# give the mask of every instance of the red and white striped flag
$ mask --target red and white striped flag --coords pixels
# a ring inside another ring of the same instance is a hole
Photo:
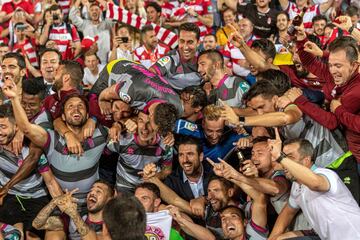
[[[144,25],[151,24],[153,27],[158,39],[173,49],[178,45],[178,39],[177,35],[173,32],[151,22],[139,16],[119,7],[111,3],[108,3],[108,8],[106,14],[106,18],[119,21],[120,22],[127,24],[136,28],[137,29],[141,29]]]

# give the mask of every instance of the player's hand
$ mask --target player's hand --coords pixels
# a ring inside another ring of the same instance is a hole
[[[67,132],[66,132],[64,137],[66,142],[67,147],[70,152],[71,153],[75,154],[79,156],[81,156],[83,153],[84,152],[82,146],[80,142],[76,137],[73,132],[69,132],[71,131]]]
[[[93,136],[96,126],[96,124],[95,120],[94,120],[90,118],[88,118],[84,126],[83,127],[83,138],[85,139]]]
[[[131,119],[129,119],[124,123],[126,124],[124,124],[126,128],[129,133],[135,133],[137,129],[137,123]]]

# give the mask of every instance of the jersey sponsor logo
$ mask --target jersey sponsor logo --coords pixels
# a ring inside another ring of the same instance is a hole
[[[192,131],[192,132],[197,130],[197,125],[192,123],[187,122],[186,124],[185,122],[184,128],[190,131]]]
[[[166,56],[158,60],[158,63],[162,66],[164,67],[166,64],[170,62],[170,57],[168,56]]]
[[[165,240],[165,236],[161,228],[154,226],[147,226],[146,229],[145,235],[148,240]]]
[[[244,92],[247,92],[249,89],[249,85],[245,82],[241,82],[239,85],[240,89]]]
[[[128,103],[131,101],[131,98],[128,94],[121,92],[119,94],[120,99],[125,102]]]

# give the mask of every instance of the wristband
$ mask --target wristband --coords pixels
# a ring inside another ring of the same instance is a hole
[[[279,157],[275,160],[276,162],[281,163],[282,160],[288,156],[283,152],[281,152]]]
[[[351,35],[351,34],[353,31],[355,27],[353,24],[349,29],[348,31],[350,35]]]

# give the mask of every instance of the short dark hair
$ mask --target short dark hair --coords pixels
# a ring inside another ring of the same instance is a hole
[[[138,199],[134,196],[119,196],[112,199],[105,205],[103,212],[103,221],[107,228],[109,233],[112,240],[135,240],[144,239],[144,236],[146,228],[146,215],[145,210],[143,206]]]
[[[107,192],[108,196],[112,198],[114,195],[115,194],[114,185],[109,183],[109,182],[102,179],[99,179],[95,181],[94,184],[97,183],[99,183],[107,186]]]
[[[89,105],[88,101],[86,97],[78,93],[72,93],[74,94],[70,94],[66,96],[62,99],[61,98],[62,113],[64,113],[64,110],[66,102],[72,98],[80,98],[84,103],[86,107],[86,111],[89,112]]]
[[[142,36],[148,32],[149,31],[153,31],[154,29],[152,25],[150,24],[146,24],[148,25],[144,25],[140,32],[141,33],[141,37]]]
[[[148,7],[152,7],[157,11],[155,12],[161,13],[162,11],[161,7],[158,3],[154,2],[150,2],[146,5],[145,9],[147,9]]]
[[[219,210],[220,214],[221,214],[225,211],[229,209],[234,210],[238,216],[242,219],[243,222],[244,218],[244,212],[238,207],[232,205],[228,205]]]
[[[178,118],[177,110],[176,109],[174,105],[169,103],[161,103],[155,107],[154,116],[154,120],[156,125],[159,126],[159,131],[160,135],[165,136],[167,133],[172,132],[175,126],[175,123]]]
[[[12,106],[9,104],[4,104],[0,105],[0,118],[9,118],[10,122],[14,124],[16,123],[14,115]]]
[[[256,97],[261,95],[262,96],[267,99],[269,99],[276,95],[278,90],[276,88],[274,84],[267,80],[260,80],[262,81],[258,81],[253,85],[252,85],[248,91],[244,94],[243,99],[244,102],[247,102]]]
[[[204,34],[204,38],[209,36],[214,37],[216,43],[217,41],[217,36],[214,34],[209,33],[205,35]]]
[[[196,35],[196,39],[199,40],[200,38],[200,30],[198,26],[194,23],[188,22],[186,22],[182,24],[179,27],[179,35],[181,31],[194,32]]]
[[[143,188],[148,190],[152,192],[155,196],[157,198],[161,198],[160,191],[159,187],[153,183],[149,182],[144,182],[139,184],[135,187],[135,191],[139,188]]]
[[[200,107],[202,110],[207,104],[207,97],[206,93],[202,87],[201,86],[197,86],[193,85],[192,86],[188,86],[181,90],[181,94],[184,93],[188,94],[191,96],[193,96],[192,100],[192,104],[191,107],[196,108],[196,107]]]
[[[208,57],[212,62],[212,63],[219,62],[221,63],[221,67],[224,68],[224,60],[223,56],[218,50],[214,49],[208,49],[203,51],[199,54],[198,59],[203,55],[207,55]]]
[[[351,17],[356,16],[354,15],[359,16],[360,16],[358,7],[354,6],[355,5],[351,5],[349,6],[348,6],[345,12],[345,15],[347,15]]]
[[[292,139],[288,139],[284,141],[283,146],[283,147],[287,145],[295,143],[299,144],[299,148],[298,152],[300,153],[300,157],[303,158],[309,156],[311,157],[311,160],[313,160],[315,151],[313,146],[311,142],[309,140],[301,138],[296,138]]]
[[[54,4],[50,6],[49,9],[51,11],[55,11],[60,10],[62,13],[62,10],[60,6],[56,4]]]
[[[290,20],[289,14],[285,11],[279,11],[276,15],[276,20],[278,16],[281,15],[285,15],[288,21]]]
[[[324,20],[326,24],[328,21],[327,17],[324,15],[317,15],[312,18],[312,22],[313,24],[318,21],[323,20]]]
[[[51,48],[45,48],[41,50],[40,55],[40,60],[42,59],[43,55],[48,52],[55,52],[57,55],[59,59],[59,63],[61,62],[62,58],[62,56],[59,50]],[[41,65],[41,60],[40,62]]]
[[[22,92],[30,95],[38,95],[38,96],[42,101],[45,97],[46,91],[46,86],[42,77],[38,77],[34,78],[24,79],[22,81]]]
[[[329,51],[330,53],[339,51],[340,50],[344,50],[346,53],[346,58],[352,63],[357,61],[358,59],[359,52],[358,50],[358,46],[356,40],[350,36],[344,36],[337,38],[332,42],[330,43],[329,47]]]
[[[197,152],[200,156],[201,153],[203,153],[203,146],[201,142],[197,139],[192,137],[186,136],[181,136],[177,142],[177,144],[178,146],[183,145],[196,145]]]
[[[209,179],[208,183],[210,183],[212,181],[216,180],[220,182],[221,182],[221,183],[225,189],[227,191],[232,188],[234,187],[233,183],[226,179],[222,177],[220,177],[216,175],[211,175],[211,177]]]
[[[16,52],[10,52],[6,53],[3,57],[3,62],[5,59],[12,58],[16,59],[17,63],[17,65],[18,65],[20,69],[25,69],[26,67],[25,59],[24,58],[20,53]]]
[[[273,42],[267,39],[261,38],[263,39],[258,39],[253,41],[251,48],[259,48],[265,55],[267,59],[272,58],[274,59],[276,54],[276,50],[275,46]]]
[[[258,144],[256,143],[261,143],[265,142],[267,143],[269,139],[271,139],[270,137],[266,136],[259,136],[252,140],[253,145]]]
[[[277,89],[276,94],[276,95],[281,96],[288,90],[291,88],[291,82],[288,76],[283,72],[279,70],[271,69],[270,69],[263,72],[260,72],[257,77],[257,79],[258,81],[267,80],[271,82],[275,87]]]
[[[78,88],[80,85],[82,81],[84,75],[84,71],[80,64],[78,63],[79,62],[66,60],[61,62],[61,65],[63,65],[65,70],[66,74],[69,74],[71,79],[71,85],[76,88]]]

